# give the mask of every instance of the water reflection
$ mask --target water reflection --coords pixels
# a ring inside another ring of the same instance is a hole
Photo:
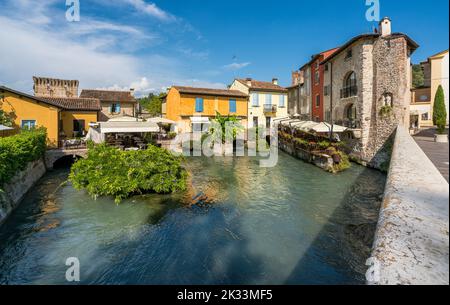
[[[363,282],[364,263],[371,241],[385,179],[382,174],[356,166],[339,176],[330,175],[312,166],[282,154],[277,168],[260,168],[257,158],[190,158],[186,165],[191,174],[190,187],[186,193],[166,196],[152,195],[137,196],[116,206],[112,198],[101,198],[95,201],[82,192],[75,191],[70,185],[59,186],[66,178],[67,172],[61,171],[48,174],[27,196],[23,203],[0,230],[0,283],[15,283],[64,284],[65,258],[74,256],[80,258],[82,283],[147,284],[338,284]]]

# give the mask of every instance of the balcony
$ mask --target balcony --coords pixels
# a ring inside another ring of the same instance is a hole
[[[357,85],[351,85],[353,86],[346,87],[342,89],[341,89],[340,93],[340,97],[343,98],[347,98],[357,96],[358,92],[358,88]]]
[[[267,104],[265,104],[264,107],[264,113],[276,113],[277,111],[277,105]]]

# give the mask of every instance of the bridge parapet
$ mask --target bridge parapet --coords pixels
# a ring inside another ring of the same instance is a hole
[[[45,164],[48,170],[49,169],[53,169],[54,163],[60,159],[69,156],[85,158],[87,157],[88,149],[84,148],[85,149],[55,149],[46,151],[44,161],[45,159]]]

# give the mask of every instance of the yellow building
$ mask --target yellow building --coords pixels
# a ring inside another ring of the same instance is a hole
[[[178,123],[177,127],[179,133],[190,132],[197,130],[207,130],[211,120],[215,117],[217,112],[224,116],[234,115],[240,119],[243,126],[247,126],[248,106],[248,95],[236,90],[225,90],[175,86],[170,88],[162,108],[164,117]]]
[[[264,127],[269,128],[273,126],[275,119],[285,118],[288,117],[288,90],[278,85],[278,79],[274,78],[271,82],[259,81],[248,78],[246,79],[235,79],[230,88],[244,93],[250,95],[250,101],[248,104],[248,116],[249,114],[248,128],[264,126]]]
[[[89,129],[89,125],[98,121],[98,113],[101,109],[100,101],[96,99],[66,98],[56,97],[37,97],[2,86],[0,86],[0,94],[2,98],[0,101],[0,106],[3,111],[10,113],[14,120],[14,128],[18,130],[24,128],[44,127],[47,129],[48,141],[48,146],[52,148],[60,146],[61,140],[85,136]]]
[[[412,127],[416,128],[431,127],[433,126],[433,109],[435,96],[439,86],[442,86],[444,91],[445,103],[447,111],[447,124],[448,124],[450,112],[449,105],[449,97],[450,93],[449,88],[449,51],[447,50],[429,57],[425,62],[420,63],[425,79],[423,88],[412,89],[411,113]]]

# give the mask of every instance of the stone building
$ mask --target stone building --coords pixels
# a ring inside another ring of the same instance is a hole
[[[67,80],[50,78],[40,77],[33,77],[34,85],[33,87],[34,91],[34,95],[38,97],[45,97],[68,98],[74,98],[78,97],[78,92],[79,80]]]
[[[325,85],[331,89],[324,103],[327,111],[331,113],[330,121],[338,125],[343,125],[350,128],[352,135],[350,143],[353,155],[365,164],[378,168],[387,161],[387,155],[383,149],[396,127],[400,124],[409,128],[409,108],[411,97],[411,55],[419,46],[405,34],[391,32],[391,22],[390,18],[384,18],[380,23],[380,28],[378,33],[360,35],[351,39],[327,59],[321,63],[325,68]]]
[[[291,117],[295,117],[299,119],[307,121],[311,120],[311,77],[310,68],[307,66],[305,66],[299,70],[292,73],[292,82],[291,86],[287,87],[288,93],[288,112]]]
[[[99,121],[102,122],[122,116],[137,117],[138,103],[134,96],[134,90],[130,88],[130,91],[123,91],[101,90],[82,90],[80,97],[85,98],[94,98],[100,100],[101,104],[102,110],[99,117]]]

